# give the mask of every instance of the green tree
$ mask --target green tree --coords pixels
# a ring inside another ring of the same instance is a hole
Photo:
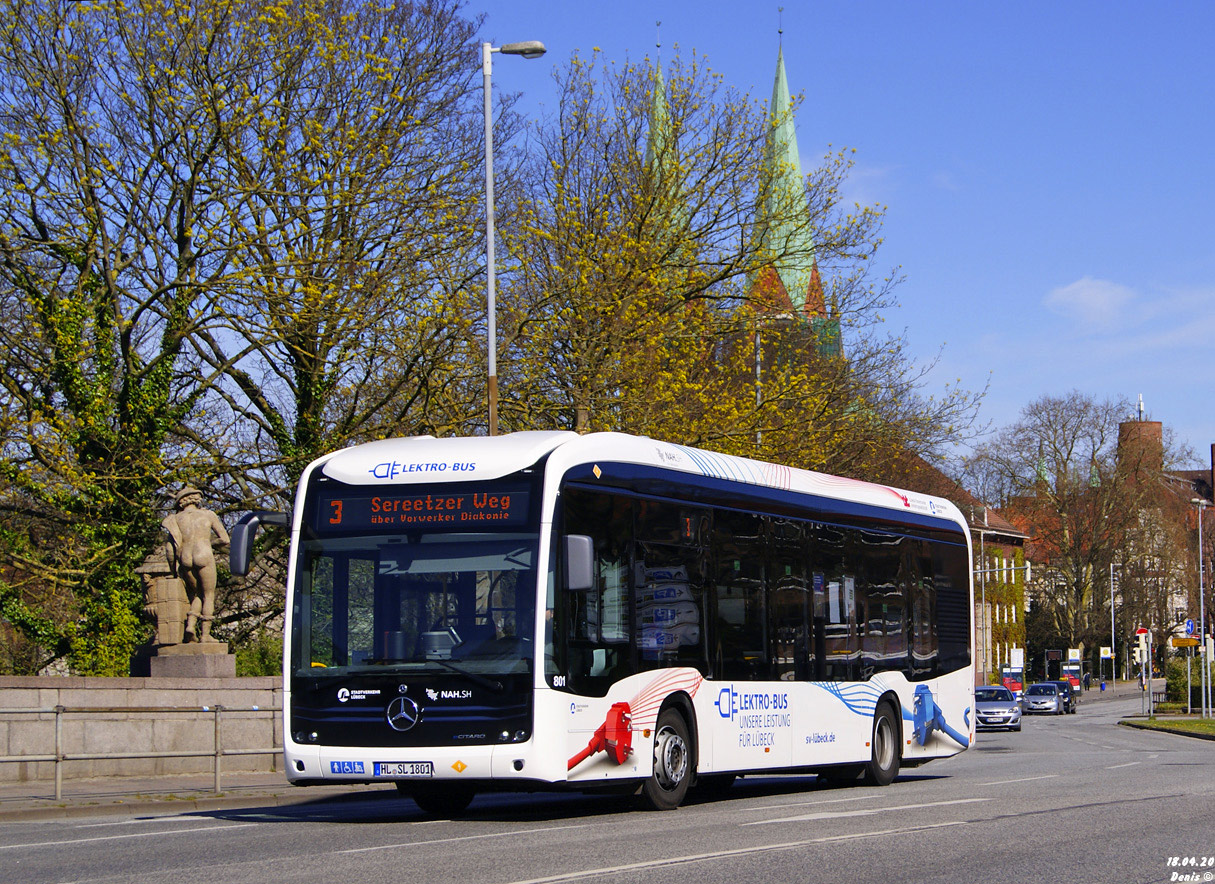
[[[557,75],[560,98],[555,114],[537,127],[527,193],[504,216],[503,335],[506,352],[501,410],[505,428],[621,429],[814,468],[869,476],[904,445],[924,450],[956,437],[972,420],[977,398],[959,392],[937,403],[917,396],[920,370],[906,361],[900,343],[877,333],[881,309],[891,303],[892,280],[870,280],[882,215],[876,208],[844,209],[838,195],[852,163],[846,151],[832,155],[806,178],[805,192],[776,189],[764,149],[773,116],[793,111],[767,108],[724,86],[699,60],[676,60],[660,75],[647,64],[607,68],[576,56]],[[807,260],[808,247],[829,276],[829,302],[850,336],[846,359],[819,346],[816,329],[750,283],[764,268],[784,260]],[[776,226],[791,232],[779,238],[764,235]]]
[[[1133,409],[1124,401],[1097,398],[1075,391],[1062,396],[1043,396],[1024,407],[1020,418],[978,449],[967,465],[969,485],[982,489],[987,499],[1001,502],[1009,518],[1032,538],[1026,552],[1035,565],[1035,583],[1042,615],[1050,619],[1050,631],[1069,648],[1093,648],[1108,640],[1111,564],[1119,571],[1124,598],[1122,614],[1162,626],[1171,624],[1171,615],[1161,612],[1162,594],[1172,581],[1172,552],[1183,539],[1178,533],[1185,522],[1179,517],[1161,517],[1161,504],[1165,499],[1162,468],[1174,455],[1166,441],[1161,449],[1119,445],[1119,428]]]
[[[158,538],[160,490],[184,478],[209,488],[223,510],[282,496],[311,457],[355,440],[468,427],[476,398],[477,358],[468,349],[478,261],[480,103],[475,78],[475,28],[454,0],[379,5],[359,0],[150,0],[136,4],[39,4],[5,0],[0,37],[0,106],[5,138],[0,164],[0,275],[3,286],[5,441],[0,467],[9,484],[0,502],[4,542],[0,592],[4,620],[39,651],[33,669],[65,655],[75,671],[117,673],[145,631],[135,567]],[[282,605],[274,574],[263,568],[265,589],[234,611],[252,632]],[[516,124],[503,113],[504,137]]]
[[[229,77],[204,80],[192,101],[212,110],[224,135],[217,147],[230,174],[221,222],[233,233],[239,281],[212,294],[223,324],[195,335],[202,357],[213,369],[228,408],[241,416],[246,475],[266,475],[262,493],[290,486],[310,459],[353,441],[464,428],[475,405],[468,380],[477,359],[470,347],[471,305],[480,301],[473,285],[480,273],[480,96],[473,83],[476,23],[461,16],[458,2],[372,4],[356,0],[282,2],[271,26],[254,28],[254,46],[238,46],[244,67]]]
[[[0,30],[4,147],[0,159],[0,268],[4,314],[3,392],[10,419],[0,469],[10,486],[5,496],[6,566],[0,597],[4,618],[41,648],[39,663],[66,656],[75,671],[103,674],[125,673],[129,655],[144,632],[135,570],[158,533],[157,492],[168,477],[165,455],[202,391],[184,343],[198,321],[203,290],[225,274],[225,243],[205,221],[218,209],[210,179],[217,134],[204,115],[173,100],[182,70],[168,28],[133,29],[122,7],[5,2]],[[39,602],[45,592],[71,595],[57,609]]]

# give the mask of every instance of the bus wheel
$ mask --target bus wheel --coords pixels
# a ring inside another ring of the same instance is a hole
[[[679,806],[685,798],[692,776],[691,744],[686,723],[681,714],[672,709],[666,709],[659,715],[655,731],[653,772],[642,788],[642,795],[649,807],[656,810],[670,810]]]
[[[864,779],[866,784],[884,786],[890,784],[898,774],[899,762],[898,727],[889,703],[882,703],[877,706],[874,719],[871,745],[872,753],[870,762],[865,766]]]
[[[420,783],[397,781],[396,786],[400,793],[411,798],[423,812],[430,816],[448,818],[461,816],[475,798],[475,789],[464,784],[447,782],[435,783]]]

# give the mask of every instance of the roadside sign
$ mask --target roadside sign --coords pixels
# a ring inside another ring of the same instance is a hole
[[[1149,630],[1143,627],[1138,627],[1135,632],[1136,635],[1144,635],[1148,634]]]
[[[1112,658],[1112,648],[1103,645],[1100,649],[1100,658],[1104,660]]]
[[[1195,631],[1195,622],[1191,617],[1185,621],[1185,631],[1187,636],[1192,636]]]
[[[1176,648],[1187,647],[1198,647],[1200,643],[1198,637],[1187,637],[1173,636],[1171,639],[1172,646]]]

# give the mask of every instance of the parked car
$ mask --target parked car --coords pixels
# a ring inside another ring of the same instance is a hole
[[[1026,707],[1026,713],[1037,713],[1064,714],[1063,700],[1060,695],[1058,686],[1053,683],[1037,683],[1029,686],[1025,691]]]
[[[1076,712],[1079,701],[1079,691],[1067,680],[1051,682],[1057,686],[1063,702],[1065,712],[1071,714]]]
[[[976,726],[978,730],[998,730],[1005,729],[1013,731],[1021,731],[1021,708],[1015,696],[1008,688],[1000,686],[983,686],[975,688]]]

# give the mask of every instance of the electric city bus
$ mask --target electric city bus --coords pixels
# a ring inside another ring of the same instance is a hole
[[[391,439],[350,447],[315,460],[301,478],[293,515],[252,512],[232,531],[232,570],[246,574],[258,524],[277,524],[290,529],[284,661],[284,741],[287,778],[297,785],[392,782],[429,814],[454,815],[464,810],[479,790],[600,789],[634,791],[656,810],[678,807],[691,787],[720,787],[743,775],[809,773],[886,785],[904,768],[956,754],[973,742],[973,596],[968,529],[956,506],[943,499],[618,433],[521,432],[497,437]]]

